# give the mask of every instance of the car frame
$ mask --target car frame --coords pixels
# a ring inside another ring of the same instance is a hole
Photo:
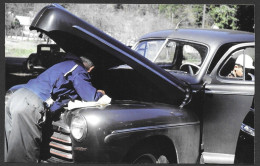
[[[93,61],[97,69],[92,77],[94,86],[104,89],[112,99],[111,105],[73,109],[63,112],[59,120],[52,123],[53,132],[48,129],[50,140],[45,140],[47,150],[50,154],[41,158],[49,162],[98,163],[194,163],[231,164],[235,162],[236,149],[241,125],[246,117],[254,108],[253,102],[254,96],[254,81],[229,80],[218,76],[219,70],[235,50],[246,47],[254,47],[254,34],[242,32],[215,30],[180,29],[153,33],[144,36],[139,41],[153,38],[168,39],[187,42],[193,42],[204,45],[208,48],[207,56],[197,74],[191,75],[184,71],[164,69],[150,61],[135,51],[126,46],[70,13],[59,5],[55,4],[44,7],[37,15],[29,28],[38,31],[47,35],[53,40],[66,52],[71,52],[77,55],[87,51],[87,57]],[[230,105],[230,101],[238,100],[237,105]],[[10,94],[15,91],[15,87],[8,92]],[[221,54],[216,61],[215,54]],[[119,67],[124,64],[130,65],[127,67]],[[214,64],[210,68],[209,64]]]

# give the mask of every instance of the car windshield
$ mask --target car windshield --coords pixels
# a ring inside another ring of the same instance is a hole
[[[161,67],[174,70],[179,70],[195,75],[197,74],[207,54],[208,50],[206,46],[196,43],[187,42],[183,41],[179,41],[170,39],[164,39],[158,40],[150,39],[148,40],[144,40],[139,42],[133,49],[151,61],[155,63],[160,65]],[[193,71],[190,71],[192,67]]]
[[[134,49],[136,51],[140,54],[148,59],[153,62],[154,62],[157,54],[163,45],[165,41],[166,40],[148,40],[150,41],[146,40],[148,41],[142,41],[138,43]]]

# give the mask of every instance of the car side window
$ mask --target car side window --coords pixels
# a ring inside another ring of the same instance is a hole
[[[231,54],[224,64],[221,68],[219,74],[220,77],[222,77],[234,80],[241,80],[254,81],[255,79],[254,73],[255,71],[255,48],[251,47],[246,48],[237,50]]]
[[[184,45],[183,48],[183,59],[182,64],[189,63],[191,63],[197,65],[201,65],[202,61],[201,56],[198,50],[193,47],[189,45]]]
[[[159,55],[158,55],[154,61],[156,63],[172,63],[173,61],[173,59],[175,54],[176,46],[176,42],[172,41],[169,41],[163,48]]]

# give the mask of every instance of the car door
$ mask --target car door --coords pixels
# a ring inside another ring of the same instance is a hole
[[[254,43],[244,43],[242,44],[238,44],[230,48],[219,61],[209,76],[212,81],[205,86],[205,95],[203,113],[203,121],[202,150],[201,163],[231,164],[234,163],[235,153],[240,127],[243,120],[249,111],[254,98],[254,79],[248,80],[245,74],[241,77],[231,77],[230,73],[237,62],[236,57],[243,55],[244,65],[245,66],[246,55],[250,54],[253,60],[251,65],[254,65],[254,59],[255,55],[254,48]],[[251,74],[254,74],[254,69],[252,69]],[[244,71],[248,69],[243,67]]]

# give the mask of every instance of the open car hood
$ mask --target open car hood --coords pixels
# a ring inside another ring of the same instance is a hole
[[[93,61],[96,67],[101,68],[109,68],[123,64],[127,64],[140,73],[152,82],[158,85],[159,88],[165,92],[161,95],[168,95],[174,100],[178,101],[178,105],[187,99],[187,91],[189,91],[187,84],[183,82],[139,54],[135,51],[89,24],[83,20],[77,17],[69,12],[61,6],[56,4],[52,4],[43,8],[35,17],[30,27],[30,30],[37,30],[47,35],[53,40],[66,52],[70,52],[76,55],[84,55]]]

